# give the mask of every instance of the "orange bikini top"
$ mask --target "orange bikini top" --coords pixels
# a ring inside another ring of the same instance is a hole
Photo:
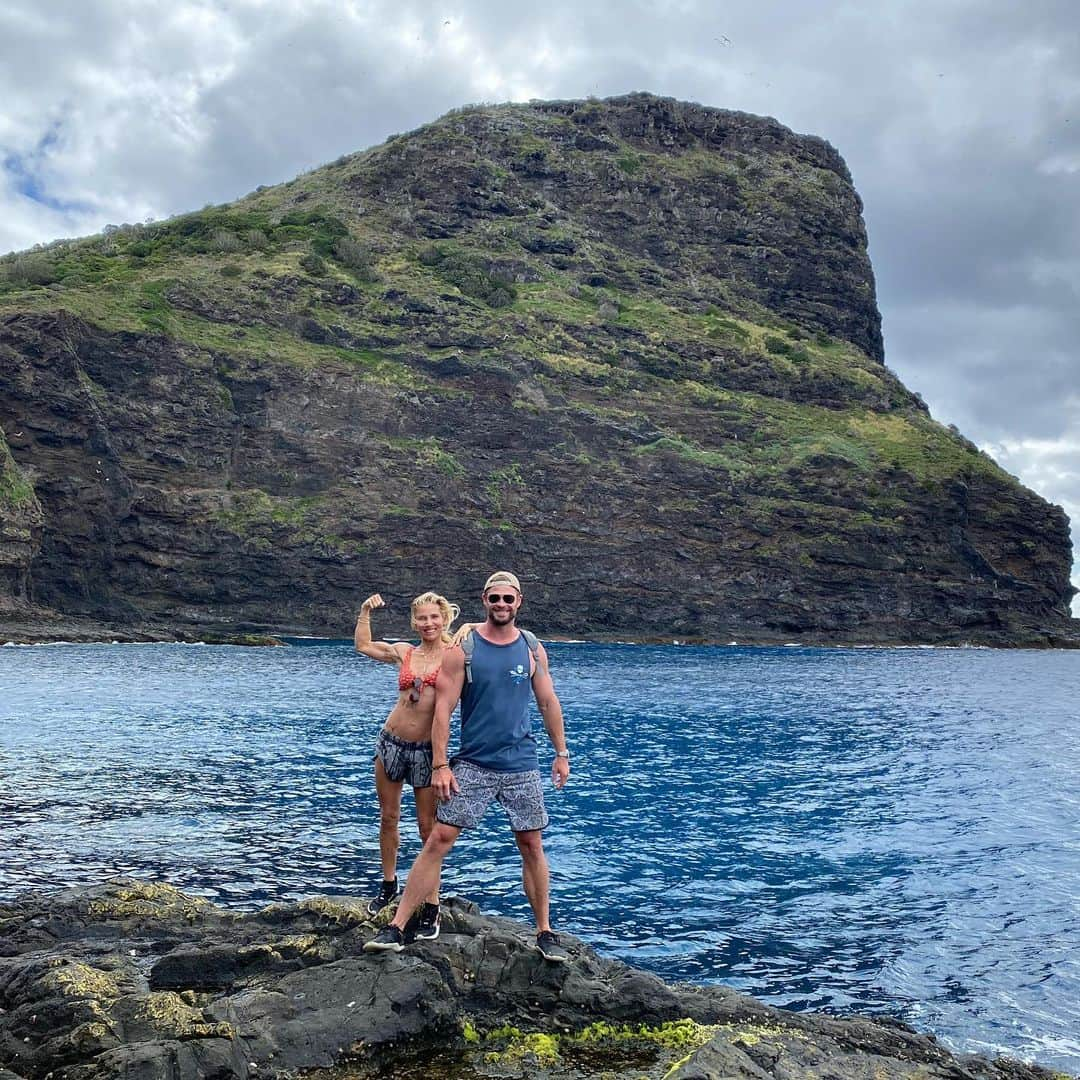
[[[403,659],[399,672],[399,690],[404,691],[414,688],[418,677],[414,676],[411,669],[411,659],[415,647],[409,647]],[[441,667],[441,663],[436,669],[419,677],[420,685],[419,690],[426,686],[434,686]]]

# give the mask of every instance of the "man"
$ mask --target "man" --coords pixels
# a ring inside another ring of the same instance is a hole
[[[534,696],[556,754],[552,767],[553,786],[561,790],[570,775],[561,705],[552,684],[545,649],[515,625],[523,598],[519,579],[509,571],[496,571],[486,580],[482,596],[487,620],[474,629],[472,644],[446,651],[436,683],[436,703],[432,731],[432,782],[438,802],[435,825],[411,870],[394,918],[365,947],[365,951],[401,951],[405,944],[405,928],[412,913],[437,884],[444,859],[463,829],[477,825],[492,800],[498,800],[507,812],[522,859],[524,889],[535,916],[537,949],[550,961],[563,962],[568,956],[549,923],[549,871],[540,833],[548,824],[530,715],[530,696]],[[461,699],[461,748],[452,761],[448,757],[450,716]]]

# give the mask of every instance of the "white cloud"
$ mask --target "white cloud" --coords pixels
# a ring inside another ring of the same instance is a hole
[[[1066,437],[1055,439],[1023,438],[1004,438],[999,441],[985,443],[980,446],[1010,472],[1049,500],[1061,506],[1069,517],[1075,550],[1080,537],[1080,420]],[[1080,400],[1075,395],[1066,403],[1074,415],[1080,417]],[[1080,565],[1075,565],[1072,584],[1080,589]],[[1073,614],[1080,618],[1080,594],[1073,600]]]

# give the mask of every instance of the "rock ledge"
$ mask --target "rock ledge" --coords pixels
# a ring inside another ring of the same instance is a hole
[[[528,927],[484,915],[466,901],[448,900],[440,940],[416,945],[400,955],[365,955],[361,948],[378,928],[354,898],[319,897],[249,913],[223,910],[168,885],[121,879],[99,886],[0,903],[0,1080],[247,1080],[326,1069],[353,1077],[631,1077],[877,1080],[906,1077],[966,1080],[1051,1080],[1053,1072],[1011,1061],[954,1055],[929,1037],[896,1022],[794,1013],[772,1008],[724,987],[670,986],[652,975],[603,958],[572,937],[568,964],[549,964],[532,948]]]

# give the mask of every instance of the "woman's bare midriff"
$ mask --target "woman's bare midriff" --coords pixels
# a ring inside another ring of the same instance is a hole
[[[411,702],[409,690],[401,692],[397,703],[389,715],[384,725],[386,731],[400,739],[410,742],[430,742],[435,705],[435,687],[423,686],[419,702]]]

